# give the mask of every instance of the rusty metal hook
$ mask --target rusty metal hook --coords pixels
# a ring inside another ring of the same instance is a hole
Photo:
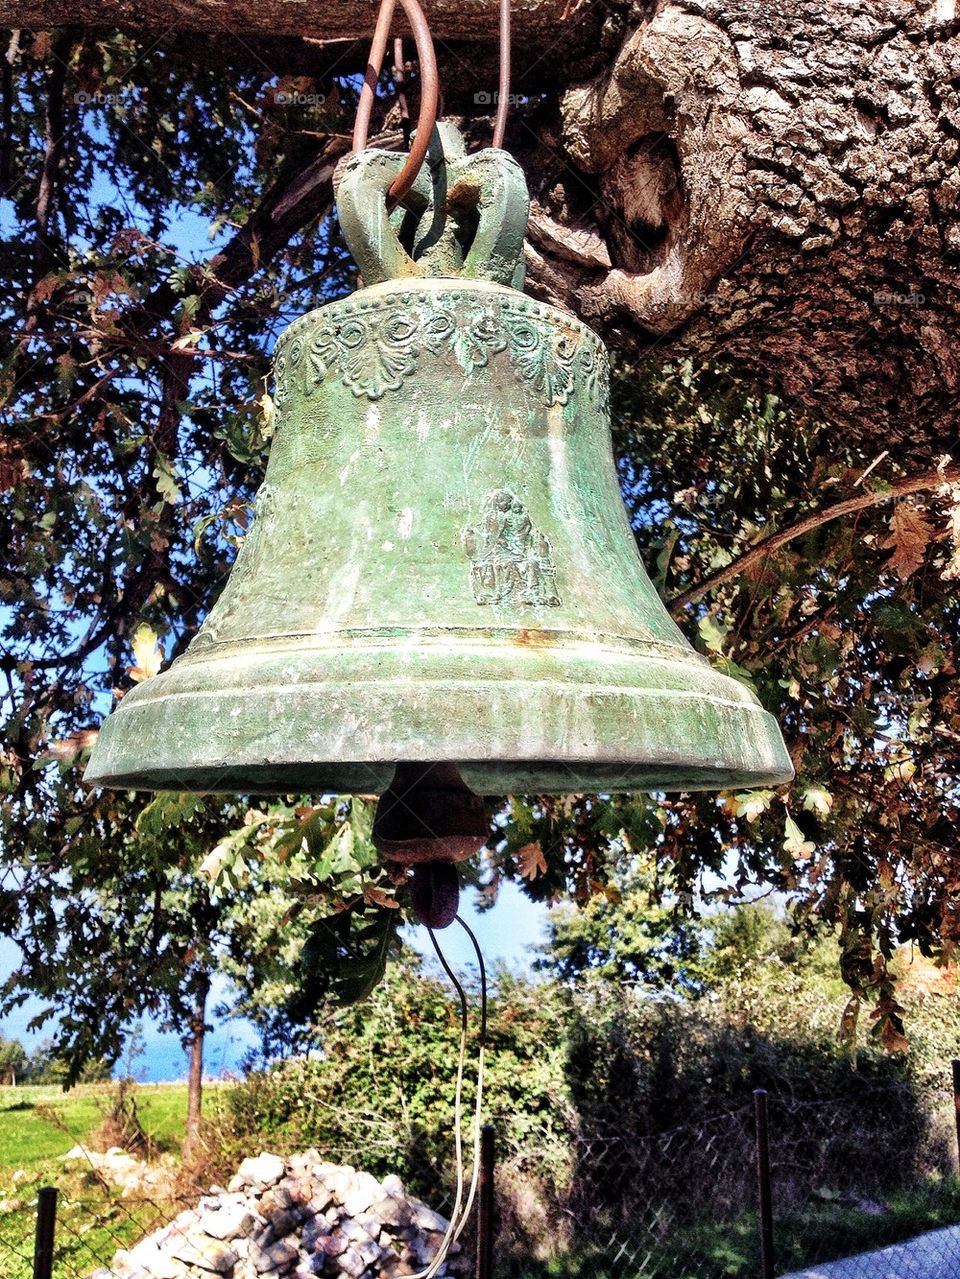
[[[510,0],[500,0],[499,23],[499,36],[500,54],[498,98],[492,143],[493,148],[502,148],[504,140],[510,96],[511,68],[511,25]]]
[[[414,37],[420,69],[421,101],[416,133],[405,164],[389,188],[388,197],[395,204],[410,190],[424,161],[437,117],[439,94],[439,79],[433,42],[425,15],[417,0],[400,0]],[[352,145],[354,152],[362,151],[366,146],[376,87],[379,79],[397,0],[381,0],[354,128]]]

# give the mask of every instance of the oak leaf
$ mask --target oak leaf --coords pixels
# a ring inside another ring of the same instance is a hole
[[[812,786],[805,788],[803,806],[804,810],[814,812],[820,819],[827,819],[834,805],[834,796],[828,791],[821,787]]]
[[[797,860],[804,860],[810,857],[816,850],[816,845],[812,841],[806,840],[798,825],[788,813],[785,818],[783,849]]]
[[[158,643],[158,638],[152,627],[145,623],[139,626],[134,634],[132,644],[135,664],[129,668],[129,675],[136,682],[142,682],[156,675],[159,671],[163,661],[163,654]]]
[[[547,869],[546,861],[539,841],[522,846],[516,854],[520,875],[527,880],[533,880],[546,873]]]
[[[926,550],[935,530],[919,509],[902,501],[894,510],[889,525],[892,534],[883,544],[884,549],[890,549],[892,553],[884,565],[885,569],[896,573],[902,581],[906,581],[923,563]]]
[[[733,801],[735,805],[736,816],[745,818],[748,823],[752,823],[768,808],[773,796],[773,790],[758,790],[735,795]]]

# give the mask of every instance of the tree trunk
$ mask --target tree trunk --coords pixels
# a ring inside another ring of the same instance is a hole
[[[201,1149],[200,1132],[202,1108],[203,1054],[206,1029],[205,1014],[210,985],[209,977],[205,974],[200,979],[190,1036],[186,1044],[189,1056],[187,1108],[185,1130],[181,1153],[185,1164],[197,1159]]]
[[[527,170],[534,202],[528,243],[531,291],[574,309],[620,346],[729,364],[748,377],[882,447],[928,462],[942,454],[953,437],[960,389],[960,44],[955,0],[823,0],[760,5],[754,0],[655,0],[634,6],[573,0],[514,0],[515,88],[537,98],[515,108],[507,142]],[[305,7],[290,0],[212,0],[203,5],[167,0],[133,6],[114,0],[0,0],[0,24],[37,27],[64,23],[234,33],[256,58],[269,48],[273,70],[303,69],[306,51],[321,75],[360,69],[364,45],[321,46],[370,34],[374,0]],[[440,53],[447,111],[477,117],[494,86],[497,0],[431,0],[429,15]]]

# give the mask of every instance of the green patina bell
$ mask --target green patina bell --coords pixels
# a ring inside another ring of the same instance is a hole
[[[103,725],[87,771],[86,782],[126,787],[249,792],[383,792],[377,838],[387,854],[417,860],[417,824],[448,860],[475,849],[487,827],[475,795],[705,789],[785,782],[793,772],[777,724],[746,687],[710,668],[671,621],[643,569],[618,489],[608,426],[608,359],[602,343],[579,319],[519,292],[528,198],[520,167],[501,149],[466,155],[458,132],[444,124],[435,131],[427,163],[401,209],[389,215],[385,194],[404,157],[366,150],[346,164],[337,198],[343,233],[362,270],[365,288],[295,320],[278,340],[275,361],[276,432],[255,519],[222,594],[186,653],[165,672],[130,691]],[[426,796],[413,819],[403,798],[419,782]]]

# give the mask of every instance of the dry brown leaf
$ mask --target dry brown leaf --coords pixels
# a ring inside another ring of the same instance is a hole
[[[393,895],[374,885],[369,884],[365,884],[363,891],[364,898],[367,902],[384,908],[393,909],[399,909],[399,903]]]
[[[524,879],[532,880],[546,873],[547,867],[544,855],[539,841],[525,845],[519,849],[516,855],[519,867],[519,873]]]
[[[901,501],[894,510],[889,525],[892,534],[883,544],[884,548],[893,551],[884,565],[885,569],[896,573],[905,582],[923,563],[926,549],[934,533],[933,527],[919,509]]]
[[[884,1021],[881,1031],[881,1041],[886,1051],[892,1053],[909,1051],[910,1047],[910,1041],[897,1027],[889,1017]]]

